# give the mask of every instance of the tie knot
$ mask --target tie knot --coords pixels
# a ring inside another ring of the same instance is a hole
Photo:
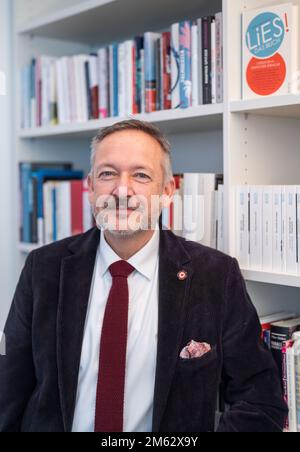
[[[110,271],[112,277],[124,277],[126,278],[135,270],[133,266],[127,262],[123,260],[113,263],[109,268],[109,272]]]

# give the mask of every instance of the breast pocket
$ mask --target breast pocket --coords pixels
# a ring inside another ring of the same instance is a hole
[[[217,365],[218,359],[217,346],[213,346],[211,350],[201,357],[186,359],[179,357],[177,361],[177,369],[182,371],[193,372],[199,371],[202,369],[213,367]]]

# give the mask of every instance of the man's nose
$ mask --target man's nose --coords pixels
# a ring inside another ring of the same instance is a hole
[[[122,174],[118,181],[118,182],[114,189],[113,194],[113,195],[118,197],[119,198],[124,198],[129,196],[133,196],[134,192],[131,183],[130,177],[126,174]]]

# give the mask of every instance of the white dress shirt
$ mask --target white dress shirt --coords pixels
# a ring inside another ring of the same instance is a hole
[[[158,314],[158,278],[159,256],[159,230],[158,226],[149,242],[137,253],[127,261],[136,269],[128,278],[129,299],[128,328],[124,404],[124,432],[152,432],[153,402],[156,366],[157,346]],[[94,432],[96,396],[99,362],[100,340],[104,314],[112,282],[109,266],[115,262],[121,260],[106,241],[102,231],[96,259],[85,326],[79,373],[76,404],[72,432]]]

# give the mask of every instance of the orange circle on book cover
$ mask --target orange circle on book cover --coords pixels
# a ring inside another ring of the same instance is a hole
[[[250,89],[258,95],[265,96],[271,95],[277,92],[281,87],[285,81],[287,73],[286,64],[282,56],[278,53],[269,58],[263,59],[252,58],[247,68],[247,82]]]

